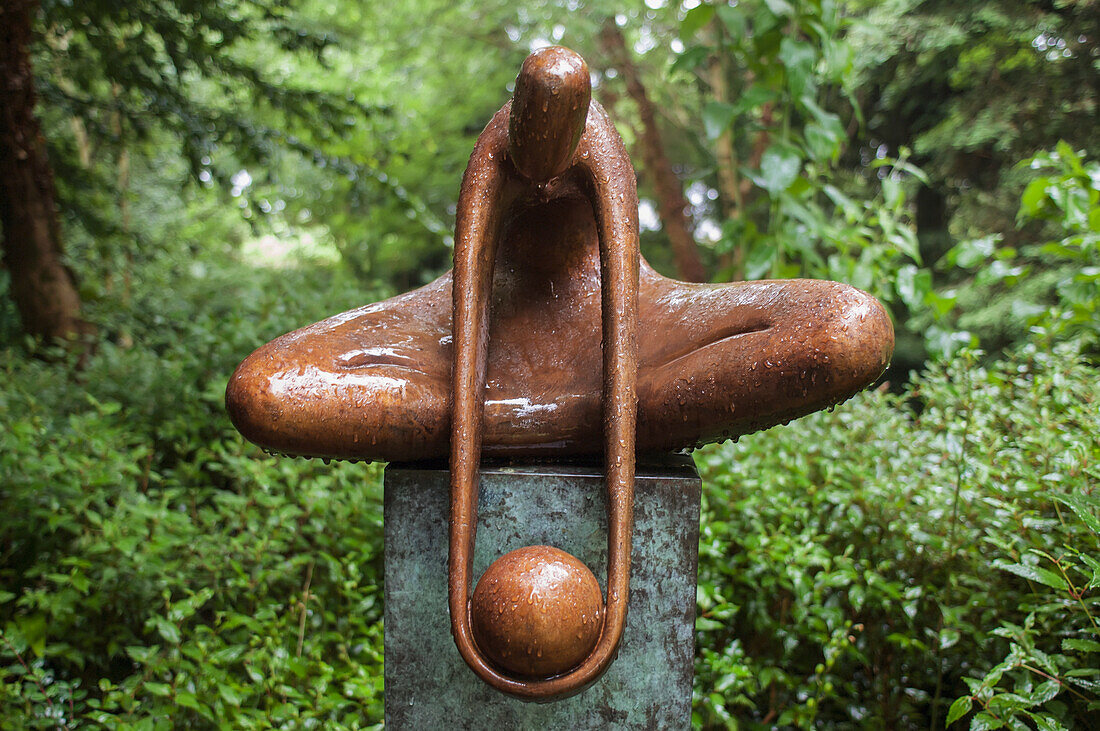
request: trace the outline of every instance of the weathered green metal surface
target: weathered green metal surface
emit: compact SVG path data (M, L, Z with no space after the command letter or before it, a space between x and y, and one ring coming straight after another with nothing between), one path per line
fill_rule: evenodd
M577 696L544 704L525 703L497 692L480 681L463 663L452 641L447 606L447 562L449 474L444 465L389 465L385 477L385 698L388 729L462 728L467 729L668 729L689 728L701 483L689 456L638 461L630 602L627 624L617 660L600 680ZM479 577L492 561L510 550L533 544L548 544L570 552L586 563L604 586L606 571L606 508L601 465L489 464L482 467L474 577Z

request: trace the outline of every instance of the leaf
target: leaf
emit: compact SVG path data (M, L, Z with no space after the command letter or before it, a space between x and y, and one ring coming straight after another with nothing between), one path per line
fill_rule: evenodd
M45 651L47 632L47 625L45 617L41 615L36 614L17 619L17 624L19 631L23 636L27 644L38 657L42 656Z
M739 39L744 38L747 34L747 20L741 7L723 4L717 8L717 15L723 23L730 34L735 39Z
M707 4L701 4L688 12L681 23L680 34L682 39L687 39L691 37L711 20L715 13L715 6Z
M1064 140L1059 140L1055 148L1058 155L1062 162L1067 163L1073 172L1078 175L1084 175L1085 171L1081 163L1081 158L1071 146Z
M1047 197L1047 188L1050 183L1050 179L1046 177L1042 177L1034 180L1029 183L1021 197L1021 213L1033 218L1037 217L1042 213Z
M956 699L951 705L944 725L949 726L967 714L972 709L972 700L971 696L963 696Z
M171 693L171 686L167 684L148 681L144 683L144 688L154 695L165 697L169 696Z
M923 302L927 293L931 291L931 273L927 270L920 269L914 265L908 264L899 268L895 282L895 288L901 300L912 310L918 310Z
M1015 693L1000 693L993 696L988 703L987 708L991 712L1000 715L1004 714L1006 715L1010 714L1014 711L1022 710L1030 705L1027 699Z
M698 631L710 631L723 629L726 626L721 622L705 617L698 617L695 621L695 629Z
M712 50L706 46L693 46L688 48L677 57L670 67L670 73L674 73L678 71L689 71L703 64L707 60Z
M1100 520L1094 515L1089 507L1079 498L1075 496L1055 496L1055 499L1070 507L1073 511L1089 528L1094 533L1100 534Z
M218 686L219 693L226 703L232 706L236 707L241 705L242 699L238 691L229 685L223 683Z
M1034 566L1019 563L1009 564L1003 561L994 561L994 567L1009 572L1026 579L1056 589L1065 590L1069 588L1064 579L1050 571Z
M980 712L971 720L970 731L989 731L993 729L1003 728L1004 722L990 714L984 712Z
M797 151L790 147L779 144L773 144L764 153L761 160L761 174L756 182L773 196L787 189L799 175L802 161Z
M1063 650L1074 650L1084 652L1100 652L1100 643L1092 640L1071 638L1063 639L1062 646Z
M1060 682L1056 680L1048 680L1035 689L1029 696L1030 703L1034 706L1042 705L1048 702L1057 696L1062 691L1062 686Z
M757 84L753 84L742 93L734 104L734 108L737 114L743 114L762 106L767 103L776 99L778 95L776 91L763 85Z
M804 130L804 135L808 150L812 158L819 161L834 160L840 151L840 138L835 131L812 121Z
M936 318L941 319L954 308L958 300L957 296L944 293L940 293L930 289L925 295L924 299L925 303L931 307Z
M781 42L778 57L782 61L789 71L796 69L804 73L809 72L816 58L816 53L813 46L808 42L796 40L785 36Z
M706 104L702 112L705 133L708 139L716 140L726 131L733 120L736 116L737 112L734 106L728 103L712 101Z
M898 209L904 202L904 192L899 181L890 175L881 180L881 186L884 196L884 200L889 209Z
M126 653L135 661L139 663L147 663L160 649L156 646L146 647L148 646L127 646L125 649Z
M1066 731L1066 727L1056 720L1044 714L1030 713L1029 716L1036 724L1038 731Z
M173 645L179 644L181 638L178 626L159 616L152 619L157 631L164 640Z
M778 56L786 68L788 76L788 83L793 96L797 98L803 96L810 86L813 67L816 60L816 53L812 45L803 41L798 41L788 37L784 37L781 42Z
M792 14L794 13L794 9L788 0L765 0L765 3L768 9L776 16L781 17Z
M1094 693L1100 692L1100 681L1095 681L1085 680L1080 677L1073 675L1072 671L1065 675L1067 676L1072 684L1079 687Z
M901 171L909 175L926 184L929 184L929 179L926 173L920 168L905 160L904 157L894 159L889 157L873 160L869 165L874 169L876 169L889 166L893 171Z
M184 600L174 603L169 610L168 616L171 621L178 623L190 617L213 596L213 590L208 587L205 587L198 592Z
M967 269L975 268L984 263L995 253L997 243L1003 238L1001 234L993 234L988 236L961 241L948 253L949 259L956 266Z

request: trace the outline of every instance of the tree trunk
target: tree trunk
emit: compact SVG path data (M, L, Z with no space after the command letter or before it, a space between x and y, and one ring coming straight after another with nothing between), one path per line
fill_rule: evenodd
M641 140L643 164L652 181L657 196L658 210L664 229L670 240L679 276L686 281L706 281L708 277L700 258L687 213L688 203L684 197L680 181L673 171L664 149L657 126L654 108L646 93L637 69L628 52L621 32L613 21L607 21L601 33L601 42L624 77L628 94L638 107L642 129Z
M716 141L716 157L718 185L723 217L729 219L736 219L742 217L743 197L738 176L739 163L734 143L732 129L728 128L721 133ZM708 72L712 94L715 101L721 103L728 103L728 88L722 53L710 58ZM734 243L732 251L722 257L722 269L729 272L731 281L742 281L745 277L745 269L747 241L741 240ZM717 18L714 25L716 35L721 38L721 30Z
M924 266L931 268L945 255L952 245L949 228L950 218L946 196L941 188L923 185L917 190L915 220L919 249Z
M45 338L70 338L90 332L92 328L80 318L80 301L73 278L63 261L53 179L38 121L34 114L35 97L34 82L29 53L32 19L37 7L37 0L0 0L0 225L3 235L3 261L11 276L11 292L26 333Z

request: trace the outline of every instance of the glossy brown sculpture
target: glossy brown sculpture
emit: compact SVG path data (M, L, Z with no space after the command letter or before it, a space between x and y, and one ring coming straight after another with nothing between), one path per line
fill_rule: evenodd
M497 113L479 138L462 183L456 229L455 270L419 290L345 313L276 339L246 358L230 381L226 400L234 422L246 437L273 451L337 458L404 460L443 456L451 446L452 498L449 589L452 629L459 652L480 677L499 689L530 700L577 692L601 674L614 656L625 620L629 570L635 439L640 450L673 450L748 433L841 402L881 375L893 349L893 331L887 314L872 296L838 283L798 280L709 285L681 283L658 275L638 255L637 198L632 167L620 139L599 104L589 102L588 73L581 58L564 49L547 49L528 58L517 81L515 99ZM484 658L470 629L470 563L477 513L477 472L481 453L493 455L604 454L606 459L609 515L607 601L597 645L578 666L554 678L515 678Z
M449 597L452 633L461 656L480 678L499 690L527 699L544 700L576 693L598 678L615 657L625 623L629 590L634 477L634 446L636 419L638 246L636 189L633 172L619 138L605 115L590 115L590 76L584 60L570 50L553 46L528 56L517 78L514 100L500 111L479 138L462 182L456 223L453 324L454 341L449 572ZM515 677L489 663L473 632L469 590L476 524L490 312L524 305L519 291L510 302L491 301L495 279L509 276L498 269L508 259L500 257L501 231L508 219L560 197L574 197L589 204L595 216L598 270L595 280L601 303L602 373L601 399L608 513L608 554L607 597L597 643L578 663L552 667L554 674L544 678ZM481 604L480 624L492 623L498 631L482 635L521 643L526 635L526 615L485 614L492 606ZM561 658L573 656L569 635L560 631L547 636L543 652ZM535 574L553 570L551 546L528 547ZM523 262L508 270L536 269L534 262ZM571 624L570 618L559 616L551 624ZM545 261L554 261L553 253L535 254ZM488 572L501 572L501 558ZM507 133L502 128L505 114L508 120Z

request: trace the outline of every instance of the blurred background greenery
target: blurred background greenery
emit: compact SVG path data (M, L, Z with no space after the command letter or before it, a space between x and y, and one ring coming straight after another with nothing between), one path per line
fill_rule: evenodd
M531 49L560 42L587 57L597 98L614 118L639 171L643 255L670 277L715 281L804 275L842 280L877 294L893 312L899 347L883 385L830 412L696 453L705 478L693 723L702 728L1089 728L1100 725L1100 392L1095 371L1100 344L1100 10L1096 0L786 0L605 2L203 0L0 0L0 209L5 257L0 280L0 728L369 727L382 722L380 467L270 458L241 441L223 412L224 385L235 364L256 347L282 332L428 282L449 268L458 183L477 133L507 98L520 62Z

